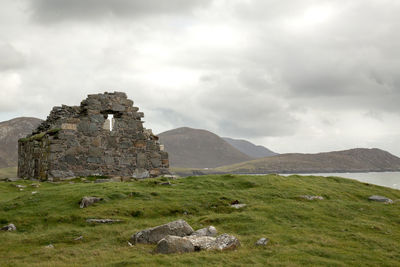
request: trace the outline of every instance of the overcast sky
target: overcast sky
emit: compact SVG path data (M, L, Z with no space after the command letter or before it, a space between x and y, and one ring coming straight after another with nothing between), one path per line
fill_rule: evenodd
M145 114L145 126L157 133L174 128L184 126L209 130L221 136L246 139L265 146L277 152L316 152L346 149L356 147L379 147L400 156L400 0L353 0L343 1L305 0L33 0L0 0L0 121L22 116L31 116L45 119L52 107L60 104L77 105L90 93L109 91L124 91Z

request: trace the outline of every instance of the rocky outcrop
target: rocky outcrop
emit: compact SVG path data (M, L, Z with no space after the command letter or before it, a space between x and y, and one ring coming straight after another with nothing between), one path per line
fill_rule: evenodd
M144 115L138 108L133 106L133 101L127 98L126 94L121 92L107 93L90 95L77 106L68 106L54 107L47 118L33 133L18 141L18 176L24 178L38 178L45 180L63 179L80 176L124 176L140 178L154 177L168 173L169 162L167 153L161 150L158 137L152 134L151 130L144 128L141 119Z
M136 244L136 243L151 244L155 244L165 237L169 235L183 237L191 234L194 232L192 227L184 220L180 220L172 222L166 224L147 229L138 232L131 237L131 243Z

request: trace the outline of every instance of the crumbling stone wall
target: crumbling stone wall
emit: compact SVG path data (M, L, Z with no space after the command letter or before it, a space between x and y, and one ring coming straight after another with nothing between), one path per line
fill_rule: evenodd
M90 95L77 106L68 106L54 107L46 120L30 135L18 141L18 176L22 178L39 178L43 180L51 180L82 176L100 175L105 176L130 176L139 178L154 177L168 173L169 162L167 153L161 150L157 135L153 135L151 131L144 128L141 119L144 113L138 112L138 108L133 106L133 101L127 98L126 94L121 92L107 93ZM110 130L110 122L106 119L113 114L112 130Z

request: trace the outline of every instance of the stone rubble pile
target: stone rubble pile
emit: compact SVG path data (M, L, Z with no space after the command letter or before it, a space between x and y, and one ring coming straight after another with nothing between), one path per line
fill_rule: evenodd
M133 235L132 236L129 243L136 244L140 243L143 244L157 244L155 251L157 253L167 254L176 253L183 253L204 250L233 250L240 247L240 241L235 237L228 234L224 234L217 236L217 231L215 227L211 226L195 231L193 229L186 221L182 220L172 222L140 231Z

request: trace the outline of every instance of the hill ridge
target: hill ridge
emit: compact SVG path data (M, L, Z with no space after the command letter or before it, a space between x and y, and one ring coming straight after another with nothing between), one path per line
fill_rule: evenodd
M32 132L43 120L37 118L31 117L18 117L13 119L1 122L0 123L0 168L17 166L18 157L17 153L18 143L18 139L24 137Z
M215 169L217 171L222 171L240 173L302 173L335 172L356 172L389 171L400 171L400 158L386 151L376 148L354 148L352 149L328 152L322 152L313 154L297 153L288 153L239 163L227 166L223 166Z
M202 129L196 129L188 127L181 127L158 134L160 138L161 143L165 145L165 149L169 154L171 166L175 167L196 168L211 168L250 160L254 159L235 148L227 142L217 135L209 131Z
M256 145L244 139L236 139L228 137L222 137L222 138L235 148L249 156L255 158L259 158L277 155L279 154L261 145Z

